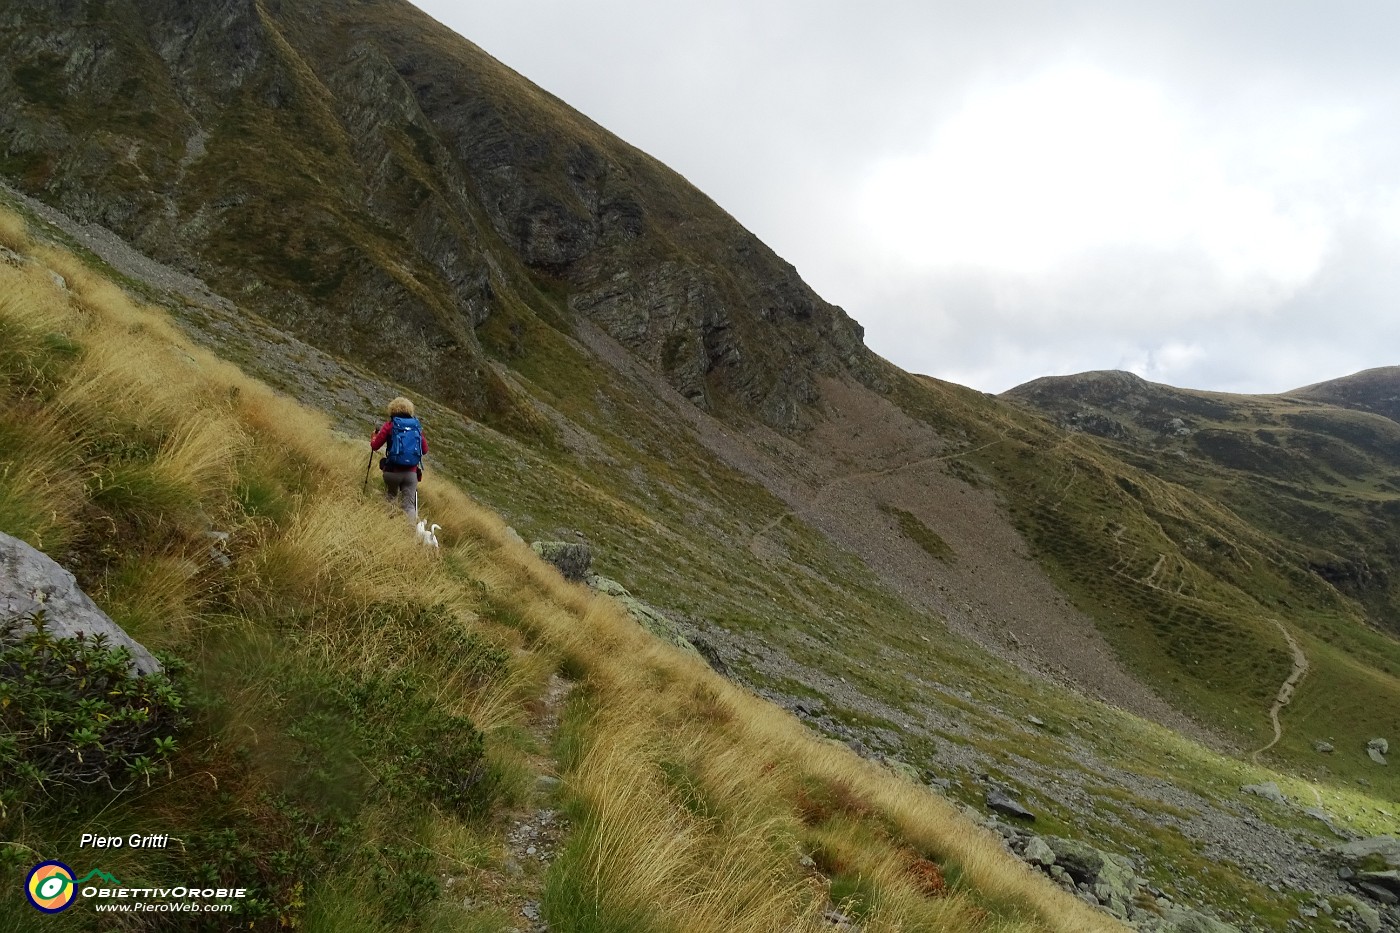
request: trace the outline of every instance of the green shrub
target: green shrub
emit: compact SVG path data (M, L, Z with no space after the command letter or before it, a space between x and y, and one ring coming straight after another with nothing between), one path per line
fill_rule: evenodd
M61 799L95 786L118 793L140 782L147 786L163 772L169 779L172 759L177 748L176 736L187 724L182 696L165 673L140 674L133 671L131 653L124 647L108 648L105 636L54 638L48 631L42 612L30 617L0 621L0 762L0 822L37 799ZM33 628L20 629L31 620Z
M373 764L380 786L393 799L413 798L428 801L468 817L486 814L495 798L499 777L485 757L484 736L468 718L443 711L427 698L413 676L368 679L336 697L365 755Z

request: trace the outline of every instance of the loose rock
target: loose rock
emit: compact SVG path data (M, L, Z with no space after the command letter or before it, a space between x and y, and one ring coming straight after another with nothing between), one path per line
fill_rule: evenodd
M1034 813L1030 811L1014 798L1005 792L997 788L993 788L986 793L986 806L990 809L1014 817L1034 821L1036 818Z

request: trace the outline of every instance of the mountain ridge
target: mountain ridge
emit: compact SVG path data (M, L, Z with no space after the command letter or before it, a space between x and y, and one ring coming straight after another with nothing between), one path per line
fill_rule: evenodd
M246 0L213 5L201 19L176 3L108 4L96 20L74 23L36 43L45 22L12 13L10 55L26 63L0 91L7 104L5 166L31 193L42 190L69 213L110 226L166 262L202 272L216 288L247 296L271 318L359 360L389 358L415 385L465 402L487 418L511 399L483 365L482 340L508 355L539 326L566 312L587 315L657 367L695 404L724 407L728 395L768 422L794 428L814 396L807 371L838 364L868 381L879 378L856 323L814 294L790 267L677 174L613 136L405 3L267 5ZM147 89L135 112L102 113L99 86L124 83ZM349 309L346 328L315 323L326 305ZM58 148L89 154L54 166L47 155ZM271 135L280 141L275 155L243 143ZM728 311L732 305L758 309L762 327ZM114 60L105 33L121 35L122 62ZM257 296L273 286L290 307ZM636 279L613 277L628 267L648 272ZM258 209L275 198L282 212Z
M1381 415L1400 422L1400 367L1390 366L1373 368L1296 389L1285 394L1314 399Z
M1383 802L1398 791L1365 756L1365 741L1398 727L1400 651L1381 625L1394 601L1398 551L1383 524L1395 506L1386 471L1397 460L1393 423L1309 398L1237 401L1101 373L1087 402L1040 380L1038 407L903 372L864 349L858 324L811 293L791 268L687 183L401 3L204 3L76 3L73 24L50 22L41 6L0 14L2 175L87 221L106 221L177 268L204 274L215 294L148 290L202 345L329 415L357 439L388 394L413 394L432 427L435 470L457 478L528 537L580 536L595 546L599 568L706 640L735 680L794 711L821 733L938 776L962 804L983 808L986 779L1020 790L1041 809L1041 826L1137 854L1154 878L1205 878L1191 899L1272 917L1284 909L1246 848L1266 835L1233 815L1241 765L1172 744L1173 756L1202 763L1203 779L1160 757L1161 734L1112 710L1121 707L1229 753L1262 747L1271 736L1270 707L1293 669L1293 644L1311 663L1282 717L1284 736L1262 759L1344 807L1346 783L1366 779ZM134 90L99 119L70 99L99 79ZM1189 785L1195 818L1180 817L1166 776ZM1265 847L1306 862L1306 848L1279 833ZM188 106L216 108L223 122L181 122ZM187 104L191 86L224 102ZM1026 716L1051 723L1056 732L1031 732Z

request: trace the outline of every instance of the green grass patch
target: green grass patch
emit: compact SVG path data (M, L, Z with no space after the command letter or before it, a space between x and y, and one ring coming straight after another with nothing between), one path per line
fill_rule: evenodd
M936 532L929 528L914 514L890 505L881 503L880 510L895 519L902 533L916 544L930 556L938 560L947 561L956 557L953 549Z

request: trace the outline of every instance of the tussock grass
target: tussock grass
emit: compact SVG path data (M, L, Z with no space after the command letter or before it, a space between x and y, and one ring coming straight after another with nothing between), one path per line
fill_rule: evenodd
M707 667L643 634L612 601L570 587L551 571L541 576L530 562L517 577L498 566L480 578L494 598L518 606L521 624L534 638L555 645L582 674L588 689L586 708L577 708L568 720L563 757L579 823L577 834L551 874L546 906L557 929L788 930L822 929L821 913L854 881L870 893L862 909L867 929L1107 930L1116 924L1058 890L1005 853L998 839L967 821L946 802L835 746L814 737L785 713L710 673ZM804 780L841 788L849 803L833 816L806 824L801 805ZM836 840L853 852L836 876L802 870L799 855ZM933 858L960 879L948 892L931 898L912 866Z
M33 246L25 222L17 215L6 211L0 213L0 245L16 252L26 252Z
M579 679L555 749L573 831L547 878L543 910L558 931L817 931L831 905L857 913L868 930L1106 931L1115 925L1031 873L937 797L808 733L796 721L643 632L615 602L565 582L490 514L437 475L422 491L422 509L443 527L441 553L418 548L404 518L361 490L364 444L336 438L325 421L184 341L158 313L140 307L66 254L40 249L34 269L0 268L0 326L7 335L0 430L17 442L0 450L0 527L50 549L144 639L189 658L202 701L199 730L159 796L124 802L101 819L146 826L158 817L187 829L188 845L155 867L131 851L115 856L108 870L139 875L194 872L257 886L256 927L304 923L307 929L480 928L480 918L509 916L508 899L493 904L484 878L495 870L489 806L524 802L532 784L517 737L555 669ZM67 821L41 816L6 831L35 852L72 857ZM434 899L444 873L477 885L487 906L469 917ZM77 481L39 484L35 468L60 463ZM229 567L211 557L210 529L228 533ZM485 736L485 771L473 765L472 736ZM40 266L61 272L69 288L58 290ZM811 807L813 793L836 805Z
M488 749L483 767L473 766L475 726L463 712L495 708L497 728L538 684L538 665L514 665L511 633L491 642L472 610L475 590L451 575L456 556L435 560L414 546L408 523L351 483L360 452L331 436L325 422L186 342L160 313L134 305L121 291L60 251L39 248L25 267L0 266L0 529L36 544L69 567L109 611L144 642L190 659L201 700L199 731L158 796L101 804L94 818L120 826L150 825L153 807L187 834L181 852L164 855L168 877L240 878L259 893L245 916L255 927L297 923L306 904L303 887L318 871L355 870L357 835L378 853L361 868L386 877L355 891L335 921L354 915L367 930L405 923L415 898L432 900L435 859L407 828L416 820L459 822L454 838L480 839L483 829L466 830L508 778L509 749ZM29 851L70 857L72 815L39 812L3 829ZM442 495L444 524L468 511L466 497ZM124 853L112 869L143 874L160 869ZM223 563L213 558L214 530L227 536ZM401 827L378 842L380 824ZM483 520L463 518L463 529L482 527Z

